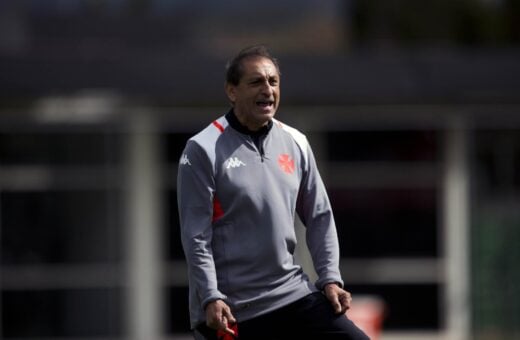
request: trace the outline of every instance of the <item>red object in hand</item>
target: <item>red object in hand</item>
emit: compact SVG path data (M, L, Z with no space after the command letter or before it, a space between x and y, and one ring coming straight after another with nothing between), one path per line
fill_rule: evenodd
M227 326L234 331L234 335L232 335L228 333L223 330L218 330L217 333L217 338L220 340L234 340L238 339L238 330L237 323L230 325Z

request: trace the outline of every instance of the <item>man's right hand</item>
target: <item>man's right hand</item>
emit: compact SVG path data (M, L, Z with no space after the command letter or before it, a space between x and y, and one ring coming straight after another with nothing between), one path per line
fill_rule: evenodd
M207 304L206 309L206 322L207 326L213 329L217 330L221 330L231 335L235 335L235 332L228 326L236 323L236 320L232 314L230 309L228 305L222 300L216 300Z

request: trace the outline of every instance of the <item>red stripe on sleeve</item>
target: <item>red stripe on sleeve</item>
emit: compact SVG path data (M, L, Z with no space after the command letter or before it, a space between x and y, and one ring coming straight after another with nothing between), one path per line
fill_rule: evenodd
M213 211L212 222L214 222L223 216L224 212L221 206L221 204L219 200L215 197L213 201Z
M217 121L216 120L212 122L213 125L222 132L224 131L224 127Z

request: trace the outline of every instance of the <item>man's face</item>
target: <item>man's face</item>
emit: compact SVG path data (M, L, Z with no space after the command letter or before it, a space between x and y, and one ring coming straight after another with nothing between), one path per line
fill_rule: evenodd
M277 69L271 60L261 57L251 57L243 60L242 65L243 74L238 85L226 84L226 92L231 102L234 102L234 110L236 115L240 122L251 130L257 130L271 120L275 114L278 107L280 96L280 77Z

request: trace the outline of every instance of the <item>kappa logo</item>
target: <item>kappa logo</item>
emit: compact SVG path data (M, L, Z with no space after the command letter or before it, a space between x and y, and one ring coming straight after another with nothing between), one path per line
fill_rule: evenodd
M224 164L226 168L227 169L232 168L236 168L241 166L245 166L247 165L236 157L231 157L227 159Z
M186 154L184 154L181 156L180 163L182 165L191 165L191 164Z

